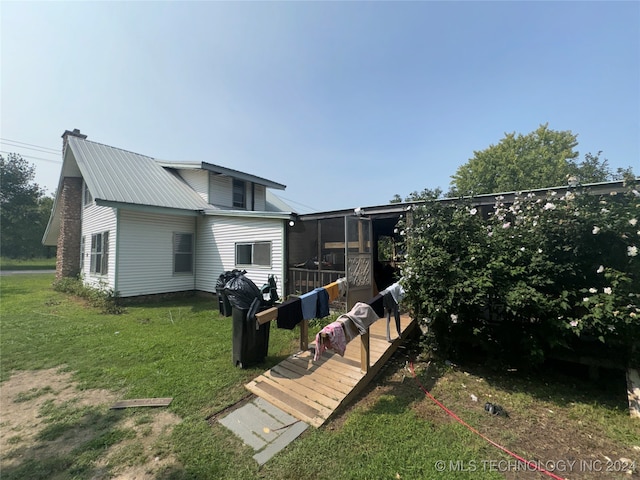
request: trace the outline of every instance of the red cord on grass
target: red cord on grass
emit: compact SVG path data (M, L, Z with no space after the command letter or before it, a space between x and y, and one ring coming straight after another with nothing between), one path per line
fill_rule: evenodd
M562 477L560 477L549 471L530 461L525 459L493 441L474 428L459 417L440 402L421 384L414 371L413 362L409 362L410 370L414 378L419 386L427 396L431 399L448 414L471 431L479 436L491 444L514 458L543 473L557 480L566 480Z

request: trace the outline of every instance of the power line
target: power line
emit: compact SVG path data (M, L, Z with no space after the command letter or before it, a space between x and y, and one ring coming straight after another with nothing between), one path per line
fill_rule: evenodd
M21 157L29 158L30 159L44 161L54 163L61 163L63 162L59 160L55 160L39 157L37 157L29 155L20 154L18 153ZM16 152L0 151L0 153L9 155L10 154L14 153Z
M61 150L53 148L37 145L19 141L11 139L4 138L0 138L0 141L5 142L11 142L22 145L26 145L32 147L36 147L40 149L47 150L49 150L57 154L59 154Z
M23 146L7 142L8 141L1 141L0 144L1 144L12 147L16 147L20 149L34 150L35 151L42 153L54 155L58 155L61 153L59 152L54 153L49 151L38 148Z

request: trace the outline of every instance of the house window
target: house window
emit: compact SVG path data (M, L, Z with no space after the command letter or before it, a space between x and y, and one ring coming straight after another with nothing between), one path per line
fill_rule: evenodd
M173 242L174 269L174 273L193 273L193 234L189 233L174 233Z
M83 206L88 206L92 204L93 202L93 198L85 182L83 182Z
M242 208L246 208L246 186L244 180L233 179L233 207Z
M254 242L250 243L236 243L236 266L249 266L253 265L260 266L271 266L271 242Z
M109 231L91 235L91 251L90 272L93 274L106 275L108 272L108 249Z

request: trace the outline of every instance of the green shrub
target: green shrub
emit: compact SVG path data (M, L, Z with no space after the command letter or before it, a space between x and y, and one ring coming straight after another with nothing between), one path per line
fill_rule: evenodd
M582 189L575 189L562 195L552 192L542 195L518 194L510 205L499 195L490 211L482 212L469 202L450 203L432 202L414 208L411 223L403 226L407 252L403 274L407 292L407 301L415 314L429 324L434 347L444 354L453 356L463 344L480 346L493 357L513 363L538 363L554 349L574 350L589 344L590 354L599 349L603 355L618 354L621 361L628 361L640 334L640 206L640 194L634 184L624 192L617 195L593 195Z
M53 286L54 290L80 297L85 299L93 306L99 309L104 313L109 314L122 314L124 310L120 303L118 293L102 284L98 287L93 287L85 285L80 277L65 277L54 281Z

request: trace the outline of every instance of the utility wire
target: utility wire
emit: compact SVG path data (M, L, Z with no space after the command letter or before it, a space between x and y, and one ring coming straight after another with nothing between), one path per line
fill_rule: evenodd
M60 153L61 150L60 150L53 148L37 145L32 144L15 140L11 139L4 138L0 138L0 141L5 142L10 142L22 145L28 145L26 146L36 147L45 150L49 150L56 153L56 154Z
M9 141L0 141L0 144L10 147L15 147L20 149L24 149L36 151L36 152L48 154L53 155L60 155L60 152L53 152L39 148L20 145L8 142Z
M54 163L62 163L62 161L58 160L54 160L45 158L32 156L30 155L26 155L18 153L21 157L28 158L30 159L44 161ZM0 150L0 153L9 155L10 154L14 153L16 152L11 152Z

